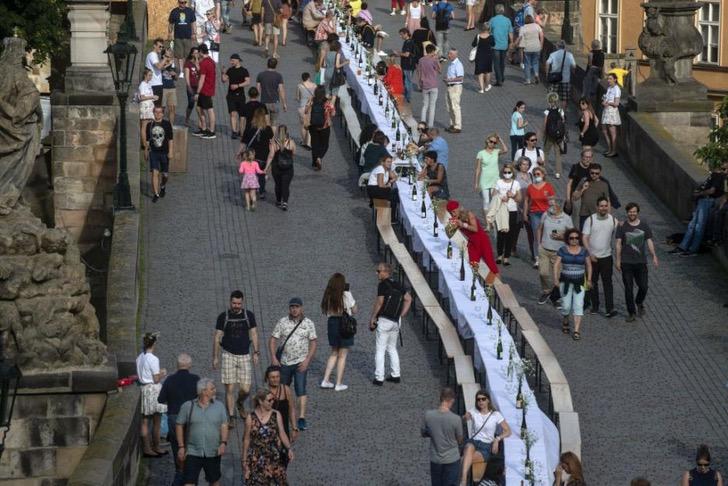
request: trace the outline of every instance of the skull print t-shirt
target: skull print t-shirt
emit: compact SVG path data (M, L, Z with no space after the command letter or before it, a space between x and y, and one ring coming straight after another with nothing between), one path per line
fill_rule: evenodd
M167 120L163 120L159 122L153 120L147 125L146 132L147 140L148 140L151 151L155 152L168 153L169 147L169 141L173 139L173 131L171 123Z

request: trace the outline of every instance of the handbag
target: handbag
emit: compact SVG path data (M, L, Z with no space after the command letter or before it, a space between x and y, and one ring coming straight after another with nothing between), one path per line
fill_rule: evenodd
M561 68L559 72L549 72L547 76L547 81L551 84L557 84L562 82L564 69L566 62L566 56L567 52L565 48L564 50Z
M288 341L298 328L301 324L305 318L304 316L296 325L293 329L287 336L283 343L277 349L275 353L275 357L280 364L283 352L283 351Z
M477 46L472 48L469 54L468 59L470 62L474 62L476 58L477 52Z
M346 82L346 76L344 72L343 67L336 67L336 64L339 58L339 53L335 58L334 64L334 69L330 83L330 88L336 88L345 84Z
M273 25L276 28L280 28L283 22L283 16L280 12L276 12L271 3L270 0L266 0L272 12L273 11L274 12Z
M339 324L339 334L341 338L345 339L349 339L355 336L357 331L357 323L356 319L352 316L345 310L340 319Z

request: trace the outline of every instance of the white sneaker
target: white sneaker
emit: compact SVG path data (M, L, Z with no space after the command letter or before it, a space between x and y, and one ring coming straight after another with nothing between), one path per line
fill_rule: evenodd
M336 386L332 383L327 381L322 381L320 385L321 388L328 389L334 388Z
M396 15L396 11L394 10L392 10L390 14L390 16L394 16Z
M340 385L336 385L335 387L335 391L343 391L349 388L347 387L349 386L342 384Z
M489 84L485 89L486 92L491 90L492 89L492 85Z
M184 79L184 71L183 71L179 73L179 79Z
M400 10L400 15L402 16L406 15L406 11L404 10Z

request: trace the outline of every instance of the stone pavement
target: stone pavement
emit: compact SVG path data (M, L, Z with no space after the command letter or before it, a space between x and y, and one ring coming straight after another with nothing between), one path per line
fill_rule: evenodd
M316 388L328 350L324 318L316 308L330 273L341 270L348 278L366 321L375 289L375 242L368 208L356 189L346 141L338 126L322 174L311 171L308 151L297 153L290 212L284 213L264 201L256 213L244 213L233 156L237 144L229 139L222 86L217 89L218 138L212 142L190 137L190 160L188 174L172 176L167 197L155 205L144 199L144 292L141 330L162 330L159 354L164 366L173 369L175 353L183 350L193 353L195 373L218 378L210 369L211 337L215 316L225 308L230 289L241 288L261 324L261 336L266 339L275 320L286 312L287 298L300 294L320 334L319 350L309 377L311 427L300 439L290 471L291 485L418 485L427 484L427 448L418 431L422 411L432 405L443 376L432 347L412 331L405 334L403 384L376 389L369 385L374 338L362 330L347 365L348 392L336 394ZM680 471L691 464L696 445L703 442L711 445L716 465L727 464L728 415L725 410L728 343L720 323L726 321L723 304L728 286L724 273L708 255L686 260L666 255L665 237L684 228L621 160L597 157L623 203L636 200L642 208L642 217L654 228L661 268L651 268L646 317L632 324L625 323L622 281L615 275L616 304L621 316L608 320L600 316L586 316L582 341L577 343L561 335L557 310L535 304L539 291L537 271L518 259L502 273L539 325L567 375L581 423L583 460L590 485L623 485L636 475L645 475L658 485L677 483ZM473 209L481 203L472 188L474 158L489 132L497 131L507 139L512 108L519 99L529 104L526 115L533 128L542 126L546 92L543 86L523 86L520 69L508 67L505 86L479 95L467 57L474 32L462 33L464 11L458 8L451 32L451 44L458 47L467 72L463 101L464 132L459 135L444 134L450 145L449 181L454 196ZM310 50L301 46L298 25L291 24L289 45L282 49L282 69L290 101L302 70L312 72ZM223 38L223 59L239 51L253 78L265 65L261 50L252 46L250 33L237 27ZM404 18L389 16L388 1L371 8L375 18L390 34L384 49L401 48L396 33ZM226 458L225 485L240 483L239 445ZM170 461L154 461L149 484L167 484ZM438 101L437 126L448 126L443 88ZM296 128L295 102L291 101L283 123ZM564 171L577 160L579 147L570 145ZM573 126L578 117L571 109L567 124ZM563 196L566 181L554 181ZM526 254L525 236L521 237L520 254ZM421 98L416 94L414 110L418 114Z

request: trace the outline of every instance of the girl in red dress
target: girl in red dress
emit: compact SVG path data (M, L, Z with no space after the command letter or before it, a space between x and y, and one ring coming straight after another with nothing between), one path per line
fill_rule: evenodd
M482 259L494 275L498 275L499 271L495 261L491 244L488 236L481 226L476 216L472 212L460 207L459 201L454 200L449 200L446 207L451 216L451 223L459 228L468 241L468 250L469 260L471 264L479 264L480 260Z

